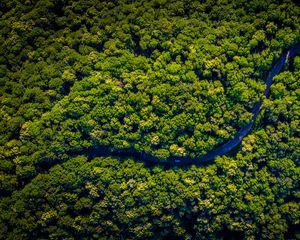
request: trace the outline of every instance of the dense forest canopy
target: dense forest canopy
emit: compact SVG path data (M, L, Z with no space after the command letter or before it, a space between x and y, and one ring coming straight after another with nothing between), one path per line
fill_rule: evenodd
M1 0L0 6L0 239L243 239L300 239L299 224L300 215L299 168L300 140L300 55L293 57L273 80L268 97L264 96L268 72L283 52L300 41L300 7L296 0L189 0L107 1L85 0ZM217 157L210 166L165 169L158 164L150 167L136 158L112 155L125 150L147 153L163 162L174 156L201 157L229 140L251 120L253 106L262 99L263 104L251 133L229 155ZM89 149L105 146L112 156L91 156Z

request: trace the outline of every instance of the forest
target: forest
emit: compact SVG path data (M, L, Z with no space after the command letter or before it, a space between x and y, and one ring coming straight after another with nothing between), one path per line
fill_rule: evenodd
M53 239L163 239L207 240L262 239L300 239L300 32L300 3L295 0L68 0L0 0L0 240ZM240 132L245 133L234 146L221 154L211 154L239 137ZM271 79L270 74L282 59L282 66ZM298 45L298 53L290 51ZM207 161L202 160L208 155L213 156Z

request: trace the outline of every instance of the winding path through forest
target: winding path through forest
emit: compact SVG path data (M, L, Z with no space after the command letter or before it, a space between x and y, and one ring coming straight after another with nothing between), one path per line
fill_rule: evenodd
M165 160L164 161L149 154L144 152L138 152L134 149L117 151L112 151L107 147L96 147L84 150L83 153L87 154L89 157L104 156L114 155L115 156L126 156L135 157L146 162L156 163L163 164L171 166L180 166L194 164L200 164L207 163L212 161L218 156L224 155L230 151L239 144L242 140L250 131L253 125L256 120L260 110L263 100L261 100L254 105L252 112L252 116L251 121L238 131L234 138L225 143L218 147L214 150L200 157L196 158L192 158L187 156L183 157L171 157ZM289 49L283 52L279 59L276 62L268 74L266 81L266 88L264 92L264 96L267 97L275 75L277 75L285 64L288 61L298 52L300 52L300 42L293 46Z

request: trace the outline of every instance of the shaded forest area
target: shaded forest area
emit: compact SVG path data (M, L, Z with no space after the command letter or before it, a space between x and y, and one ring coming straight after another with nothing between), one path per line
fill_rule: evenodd
M264 98L266 76L283 51L300 41L300 7L296 0L209 0L205 1L183 0L118 1L68 0L1 0L0 6L0 239L300 239L299 168L300 140L300 55L296 56L288 62L282 72L275 76L270 91L269 98ZM90 157L85 150L103 146L114 152L131 149L149 154L166 162L171 157L200 157L231 139L252 118L251 109L261 99L265 99L253 130L231 154L216 158L214 163L200 168L195 166L166 169L159 165L148 167L138 159L129 157Z

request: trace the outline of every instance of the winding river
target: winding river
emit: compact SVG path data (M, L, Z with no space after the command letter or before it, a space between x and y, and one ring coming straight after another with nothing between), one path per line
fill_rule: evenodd
M136 158L145 162L161 164L169 166L181 166L194 164L196 165L200 165L211 162L218 156L224 155L229 152L241 142L244 137L248 135L252 128L254 123L256 120L262 106L263 100L261 100L254 105L252 112L252 117L248 124L247 124L241 129L237 132L234 138L221 145L214 150L209 152L201 157L193 158L187 156L183 157L171 157L165 160L160 159L155 157L150 154L143 152L139 152L134 149L115 151L111 151L109 147L102 147L100 146L87 149L80 152L87 155L91 158L98 156L115 156L122 157L126 156ZM279 73L284 65L298 52L300 52L300 42L291 47L287 50L282 53L280 57L272 68L269 72L266 81L266 88L264 92L264 96L267 97L269 93L274 77Z

